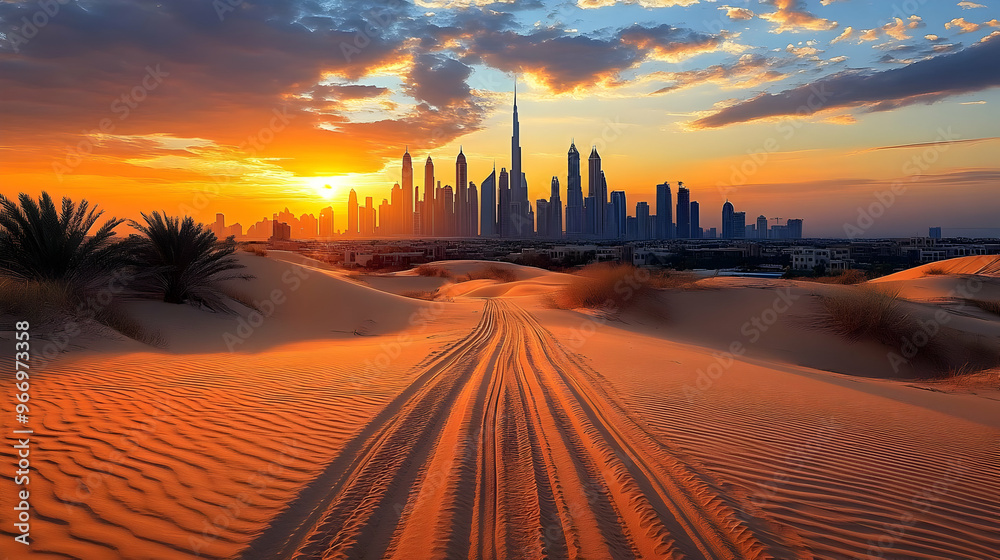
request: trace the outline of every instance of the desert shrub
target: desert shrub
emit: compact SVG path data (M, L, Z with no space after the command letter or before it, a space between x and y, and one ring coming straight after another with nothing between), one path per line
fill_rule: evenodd
M938 266L933 266L924 270L924 275L945 275L946 271L942 267Z
M250 244L244 247L244 249L247 252L256 256L262 257L266 257L268 254L267 248L265 246L257 244Z
M119 303L113 302L94 313L93 317L95 321L129 338L154 347L162 348L166 345L159 333L146 329L141 323L129 315Z
M415 270L419 276L430 277L436 277L449 278L453 275L449 271L443 268L434 266L430 264L422 264L417 266Z
M115 218L107 219L94 233L90 233L103 212L91 207L85 199L78 204L67 198L62 199L61 209L57 209L49 193L43 192L37 201L22 192L16 202L0 194L0 269L5 275L23 279L44 281L51 280L65 281L77 287L85 287L106 278L109 274L125 266L127 250L115 237L114 229L125 220Z
M436 291L419 291L415 290L413 291L404 291L399 294L403 296L416 299L425 300L431 301L435 299L436 295Z
M665 270L657 270L651 272L647 283L651 288L660 289L682 289L692 287L700 278L694 273L688 272Z
M27 320L34 326L40 326L52 323L71 314L75 308L79 297L65 280L30 280L0 276L0 316L11 317L11 324L15 320Z
M502 283L507 283L517 281L519 276L511 269L495 265L490 265L484 268L472 271L462 276L459 280L459 282L481 279L486 279L495 280Z
M983 310L996 315L1000 315L1000 300L991 300L969 299L967 302Z
M831 330L851 340L874 339L884 344L897 345L902 337L909 336L920 325L901 309L898 289L894 290L869 286L860 286L822 297L823 306L829 316Z
M797 280L811 281L816 283L842 285L853 285L865 282L869 279L865 272L857 269L848 269L838 274L829 276L809 277L794 278Z
M630 265L596 264L583 268L571 282L558 291L552 300L556 307L564 309L586 308L618 310L637 300L636 296L650 289L649 272Z
M253 276L234 272L245 267L233 256L236 246L232 236L219 243L215 234L189 217L179 218L164 216L155 211L148 215L142 214L144 222L130 221L131 225L142 234L131 239L134 263L140 272L140 289L146 293L161 296L164 302L179 304L188 302L203 305L214 310L227 310L219 283L224 280L235 279L249 280Z

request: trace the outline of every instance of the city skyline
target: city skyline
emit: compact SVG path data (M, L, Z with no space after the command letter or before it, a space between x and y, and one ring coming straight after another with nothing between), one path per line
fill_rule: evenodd
M210 222L220 209L244 224L286 206L298 214L331 205L344 216L349 189L381 201L383 185L401 182L398 146L451 159L464 146L471 178L481 182L496 160L512 171L508 135L510 82L517 74L522 168L529 180L527 201L548 196L550 178L565 166L565 145L572 139L587 155L596 144L612 185L655 208L655 186L666 177L681 178L699 193L706 219L718 220L708 210L729 198L782 217L798 209L816 236L835 237L883 192L899 181L910 188L866 233L877 237L922 234L927 225L992 227L1000 204L987 198L1000 175L993 157L1000 134L992 117L1000 97L995 60L1000 44L995 7L985 3L906 3L884 7L856 2L780 1L725 5L707 2L583 2L560 5L544 2L518 6L426 0L417 5L392 2L360 12L351 6L259 3L220 11L205 5L95 2L86 9L67 3L35 34L21 32L38 5L9 2L0 6L4 32L4 128L18 143L0 148L6 183L36 195L44 190L71 197L101 199L108 213L134 219L151 202L172 215L187 206L199 221ZM115 50L77 40L79 36L114 37ZM824 100L808 97L814 92L841 92ZM214 57L191 56L192 52L216 52Z

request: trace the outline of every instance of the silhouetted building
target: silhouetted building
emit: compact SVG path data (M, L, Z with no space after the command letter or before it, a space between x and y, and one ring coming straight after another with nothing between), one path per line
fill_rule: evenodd
M502 168L499 177L497 219L499 231L501 237L510 237L512 233L511 230L511 206L509 177L506 168Z
M723 205L722 214L722 239L731 239L735 237L733 234L733 226L734 220L733 216L735 212L733 204L727 200Z
M696 201L690 201L690 237L696 239L701 238L700 215L700 204Z
M460 236L470 236L471 214L468 204L468 175L466 158L460 146L460 152L456 159L456 190L455 211L457 224L456 233Z
M412 160L407 147L402 160L402 183L401 188L402 202L400 215L401 227L400 233L408 235L414 233L413 221L414 207L414 192Z
M652 238L652 232L649 206L647 202L642 201L637 203L636 208L636 235L635 239L642 240L647 240Z
M756 221L756 231L758 239L766 239L768 230L768 220L764 215L760 215Z
M470 236L475 236L479 235L479 207L477 187L474 182L470 181L468 185L468 210L470 222Z
M497 227L497 216L498 204L497 197L496 172L494 167L490 174L481 184L481 200L480 227L481 235L487 237L499 234Z
M328 206L320 211L319 224L319 233L320 237L332 237L335 233L335 224L333 208Z
M614 191L610 193L609 211L610 217L608 221L608 226L611 231L604 237L615 238L625 238L627 234L627 229L626 218L628 214L626 195L625 191Z
M686 239L691 237L690 204L690 194L688 189L684 187L682 182L678 182L676 222L676 237L682 239Z
M574 143L571 143L568 154L567 196L566 211L566 235L579 235L584 233L584 205L580 171L580 155Z
M593 218L590 224L590 231L585 232L599 237L604 236L604 221L606 216L607 194L604 190L606 186L605 180L601 168L601 159L599 154L594 146L588 160L588 199L592 199L594 208L591 211Z
M745 221L746 213L741 211L742 212L734 212L733 217L732 228L733 238L745 238L746 229L746 225Z
M550 188L550 197L548 205L548 216L547 220L548 228L545 235L550 238L561 238L563 233L563 208L560 195L560 187L558 178L553 175Z
M424 237L434 235L435 227L435 219L434 215L435 207L435 188L434 169L432 160L429 155L425 164L424 195L423 205L421 209L422 227L421 232Z
M354 189L350 190L348 204L348 227L347 234L351 236L359 234L359 207L357 195Z
M673 237L673 218L672 195L669 183L665 181L656 186L656 239L668 239Z

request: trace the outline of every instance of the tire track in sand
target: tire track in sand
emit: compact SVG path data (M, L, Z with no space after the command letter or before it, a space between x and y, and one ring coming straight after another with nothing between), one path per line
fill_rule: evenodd
M577 356L567 352L531 314L507 301L492 298L486 302L481 320L471 333L430 363L412 384L371 421L345 449L245 551L243 558L665 558L765 558L769 556L751 532L688 466L666 455L651 436L617 411L589 379L592 374Z

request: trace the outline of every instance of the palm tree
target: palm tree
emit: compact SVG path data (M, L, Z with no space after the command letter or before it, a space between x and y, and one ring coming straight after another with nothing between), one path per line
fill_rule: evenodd
M130 219L130 225L143 235L132 238L133 263L142 271L140 283L148 291L162 296L164 302L180 304L188 302L202 304L214 310L228 309L223 303L221 281L233 279L252 279L251 275L231 272L245 267L233 256L236 246L233 236L219 243L213 232L198 224L190 217L178 218L166 216L154 211L150 214L141 214L145 224Z
M110 217L92 236L88 234L103 213L82 200L78 205L63 197L61 211L57 210L52 198L44 191L37 202L24 192L19 195L17 202L0 194L0 271L16 278L43 281L48 280L63 281L79 288L123 266L125 253L123 244L115 239L114 229L125 220Z

